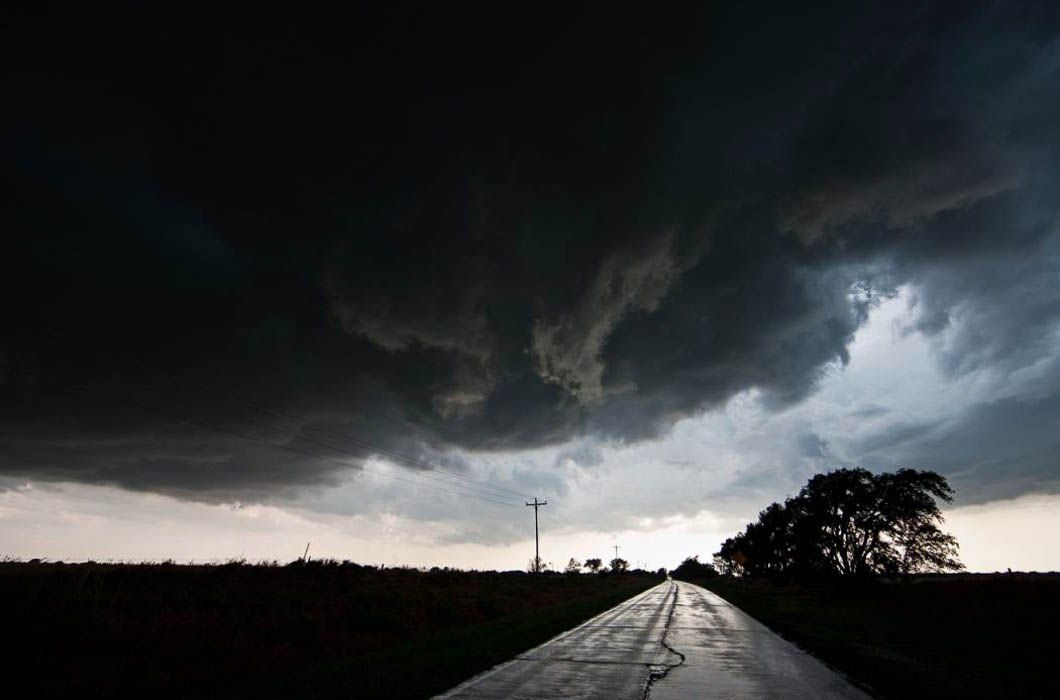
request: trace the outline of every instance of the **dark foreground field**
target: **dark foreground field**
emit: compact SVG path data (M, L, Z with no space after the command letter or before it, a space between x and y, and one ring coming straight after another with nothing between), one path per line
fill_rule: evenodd
M881 698L1060 698L1060 574L1015 574L938 576L911 581L858 586L814 587L782 586L720 578L694 582L707 587L790 640L867 686L867 690Z
M5 653L9 680L16 676L43 696L98 697L158 697L411 698L429 696L545 640L659 582L651 576L573 576L383 569L346 564L259 566L236 564L213 566L0 563L0 606L11 651Z

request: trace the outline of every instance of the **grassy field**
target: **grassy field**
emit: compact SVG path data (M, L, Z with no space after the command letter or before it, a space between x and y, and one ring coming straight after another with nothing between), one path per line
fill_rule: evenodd
M819 587L782 586L720 578L694 582L710 589L793 642L837 668L880 698L1060 698L1060 674L1056 666L1060 651L1060 574L937 575L905 582L855 586Z
M576 576L386 569L333 563L281 566L233 564L215 566L16 563L0 563L0 604L11 651L5 653L6 666L43 696L110 697L122 696L291 698L428 697L539 643L659 582L652 576Z

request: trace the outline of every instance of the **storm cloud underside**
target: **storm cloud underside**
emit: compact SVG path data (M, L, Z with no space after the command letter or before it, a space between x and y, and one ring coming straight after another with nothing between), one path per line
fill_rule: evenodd
M894 467L905 458L963 477L971 500L1058 489L1057 442L1047 435L1060 421L1060 211L1060 22L1050 3L960 5L762 14L735 7L641 18L574 14L560 23L530 20L517 31L497 17L363 16L341 25L222 27L193 51L152 23L109 42L62 35L41 46L26 38L11 101L17 123L3 297L6 332L0 346L2 475L118 486L210 501L291 498L302 489L338 484L378 446L416 457L457 460L450 452L516 451L552 445L638 443L752 389L769 411L783 411L813 395L824 373L849 361L849 344L880 300L913 290L911 332L930 339L946 376L1035 374L1025 393L986 402L943 430L895 438L855 454ZM327 432L371 443L360 448Z

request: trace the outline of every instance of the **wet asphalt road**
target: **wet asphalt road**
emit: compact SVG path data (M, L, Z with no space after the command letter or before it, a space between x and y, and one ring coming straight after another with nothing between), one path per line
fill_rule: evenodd
M688 583L667 581L629 600L575 628L443 694L440 698L488 700L539 698L583 698L683 700L706 698L861 699L869 697L817 660L793 646L713 593Z

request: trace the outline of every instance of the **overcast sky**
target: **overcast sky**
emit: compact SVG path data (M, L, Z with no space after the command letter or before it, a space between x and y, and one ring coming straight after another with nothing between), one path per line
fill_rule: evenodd
M613 552L653 568L711 552L770 502L792 494L813 474L842 466L933 469L957 490L947 521L971 569L1060 569L1060 150L1060 17L1053 3L961 3L749 9L741 3L644 15L586 10L521 18L484 14L371 13L349 18L122 16L122 20L22 17L11 84L10 199L0 297L0 555L73 559L293 559L310 540L316 553L368 563L522 568L533 554L531 498L542 497L542 556L555 564Z

